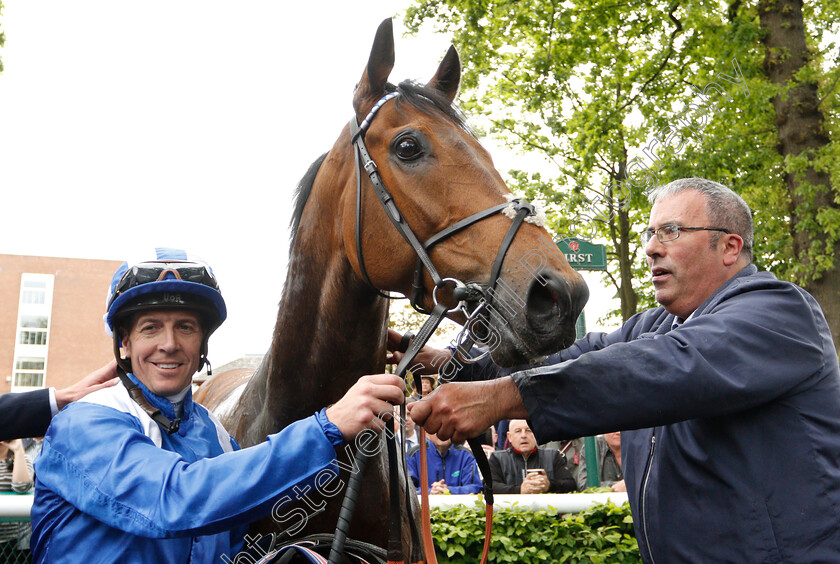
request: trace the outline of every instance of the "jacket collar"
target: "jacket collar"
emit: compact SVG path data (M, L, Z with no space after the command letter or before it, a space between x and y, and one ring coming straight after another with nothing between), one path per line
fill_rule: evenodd
M160 409L163 414L170 419L176 419L176 414L172 402L165 397L157 395L150 390L132 373L126 374L137 386L142 392L144 396L150 403L154 407ZM191 418L194 407L191 388L185 396L183 402L183 413L181 416L182 423Z
M757 267L753 264L749 264L726 281L693 312L688 317L686 320L680 320L671 313L660 327L660 332L667 332L677 328L688 320L703 314L711 305L717 302L721 295L725 293L730 287L738 283L742 278L756 274L758 272Z

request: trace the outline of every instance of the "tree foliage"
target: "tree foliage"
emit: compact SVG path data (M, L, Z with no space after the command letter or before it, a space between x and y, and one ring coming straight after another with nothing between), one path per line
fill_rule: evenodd
M407 26L415 31L427 22L452 35L466 66L461 100L466 109L485 118L485 129L517 150L541 153L551 165L538 172L510 171L512 188L543 199L556 214L552 227L558 235L577 234L604 240L611 252L608 277L620 293L624 320L637 309L626 289L631 286L641 305L652 304L643 252L634 233L645 224L649 208L643 193L647 187L681 177L702 176L725 183L740 193L755 212L756 232L755 252L757 265L812 289L814 281L830 279L839 262L840 217L838 187L838 48L830 39L837 34L840 8L835 0L817 0L802 8L797 25L795 0L670 1L549 0L418 0L406 13ZM785 151L785 134L779 107L786 101L788 110L816 104L822 122L796 134L800 137L822 137L823 143ZM787 77L773 76L774 66L798 56L802 63ZM791 40L800 25L805 53ZM801 90L814 91L813 101L801 102ZM840 333L840 310L832 326ZM825 292L821 304L830 315Z
M5 34L0 26L0 48L4 47L5 41ZM4 69L3 61L1 56L0 58L0 73L2 73ZM4 6L2 1L0 0L0 16L2 16ZM0 20L0 24L2 23Z

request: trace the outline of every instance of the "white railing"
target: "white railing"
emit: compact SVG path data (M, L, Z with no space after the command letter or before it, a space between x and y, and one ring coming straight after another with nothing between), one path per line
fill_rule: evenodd
M29 519L31 507L33 502L34 494L6 494L0 496L0 519Z
M604 493L535 494L500 494L494 495L494 511L502 508L525 511L550 510L562 513L575 513L585 510L594 504L610 501L619 506L627 501L627 492L608 492ZM480 497L476 494L471 495L430 495L430 507L446 508L461 505L473 506Z
M627 494L619 492L601 493L539 494L506 494L494 496L494 508L499 509L503 508L523 511L552 510L561 513L574 513L582 511L597 503L606 503L608 500L619 506L627 501ZM0 519L28 519L33 501L33 495L0 495ZM444 508L460 505L473 506L479 499L479 495L430 495L430 506Z

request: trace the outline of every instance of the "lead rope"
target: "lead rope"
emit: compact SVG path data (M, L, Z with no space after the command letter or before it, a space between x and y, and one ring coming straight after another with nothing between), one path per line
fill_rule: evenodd
M421 524L424 550L427 564L437 564L430 523L429 490L425 432L421 426L419 439L420 453ZM489 552L492 531L493 513L493 502L492 479L486 455L477 438L473 438L468 440L482 476L483 490L486 506L485 531L485 539L482 556L481 564L486 564ZM405 377L408 367L439 325L443 317L447 312L446 306L438 302L415 338L411 340L410 344L399 364L396 372L401 378ZM420 398L422 402L422 393L421 376L413 372L415 390L421 394Z

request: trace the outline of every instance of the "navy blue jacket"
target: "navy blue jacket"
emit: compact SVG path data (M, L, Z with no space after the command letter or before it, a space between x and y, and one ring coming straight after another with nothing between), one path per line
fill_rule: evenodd
M49 388L21 393L8 393L0 396L0 441L7 441L19 438L41 437L45 434L52 417Z
M546 362L550 365L513 373L539 443L621 430L624 473L642 558L646 563L699 562L840 562L840 367L830 331L818 303L807 292L750 265L724 284L682 325L672 330L674 317L660 307L637 314L612 334L591 333ZM487 375L494 371L485 365L472 368Z

